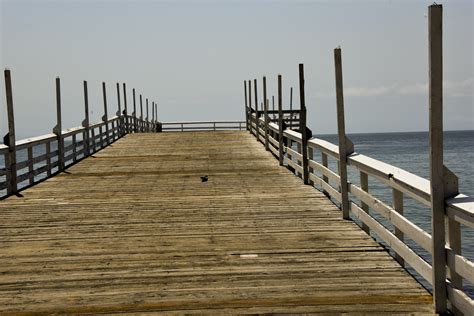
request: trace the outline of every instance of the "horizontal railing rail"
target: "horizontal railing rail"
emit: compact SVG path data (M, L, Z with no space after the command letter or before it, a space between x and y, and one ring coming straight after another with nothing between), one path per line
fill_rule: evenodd
M161 122L162 127L162 131L206 131L229 130L245 130L245 121L170 121L166 122Z
M432 239L430 234L406 218L400 210L383 202L375 196L367 191L367 183L364 188L348 181L349 192L358 200L350 200L350 210L353 217L358 219L364 226L367 233L373 232L385 242L395 252L395 256L402 265L407 264L420 274L426 281L432 284L432 266L404 241L407 236L431 255ZM464 225L474 229L474 198L460 194L446 201L446 210L448 226L452 228L450 240L446 241L447 262L446 267L451 275L447 280L449 300L454 306L468 315L474 303L472 299L463 291L462 280L474 285L474 263L460 253L461 238L459 225ZM429 180L423 178L399 168L355 152L347 157L347 165L359 172L362 178L372 178L385 184L393 190L393 196L399 200L404 194L425 205L430 205L430 197ZM308 166L309 178L314 186L324 192L338 204L342 202L340 175L338 171L331 170L328 165L328 156L339 162L339 151L338 146L324 140L312 137L308 142L308 152L309 162ZM282 134L283 142L284 164L298 176L302 178L303 172L302 138L301 133L286 128ZM258 133L255 120L251 119L251 132L255 135L259 135L259 141L265 143L265 129L268 130L269 150L276 158L280 159L279 148L280 141L279 126L274 123L269 123L266 127L264 119L258 120ZM390 231L378 218L369 213L369 209L375 212L393 225L394 230ZM322 164L314 159L318 151L321 158Z
M468 234L463 235L462 231L474 228L474 198L459 194L458 177L443 163L443 78L442 5L434 4L428 8L429 94L429 167L430 181L399 168L355 152L353 143L347 136L345 130L344 96L342 68L342 51L340 47L334 49L335 87L338 140L337 145L312 137L312 131L307 128L306 119L304 65L299 64L299 115L294 115L292 107L293 89L290 87L290 107L291 117L288 123L285 116L289 111L282 106L282 76L278 75L277 97L272 96L272 111L268 110L267 81L264 75L261 85L263 91L259 94L257 79L244 81L244 102L247 129L278 159L281 166L285 166L301 178L303 183L318 188L340 207L342 218L356 221L366 233L371 234L384 242L399 263L414 270L414 275L427 285L432 287L434 309L436 313L445 314L450 310L456 314L474 315L474 262L462 253L462 243L473 243ZM418 209L429 206L430 225L419 225L409 219L409 212L405 214L405 197ZM391 199L381 199L369 191L369 181L375 180L378 187L383 186L391 192ZM297 127L287 125L299 118ZM258 95L263 95L263 100L258 100ZM274 108L278 103L278 113ZM351 181L355 176L358 181Z
M245 121L194 121L172 122L158 122L154 118L150 121L134 115L121 114L120 116L114 116L106 120L83 126L66 129L57 134L52 133L16 141L12 147L6 144L0 144L0 198L4 198L57 174L78 161L93 154L109 145L129 133L158 132L164 131L233 130L245 130ZM13 154L15 163L7 164Z
M61 131L59 135L53 133L21 140L15 142L15 164L9 166L5 165L8 160L6 156L10 154L10 147L4 144L0 144L0 190L0 199L14 193L12 187L23 189L54 175L80 160L93 154L111 144L129 132L154 132L159 131L160 122L152 122L126 115L115 116L104 121L91 124L85 127L76 127ZM58 150L61 143L65 144L62 150ZM11 182L12 177L15 182Z

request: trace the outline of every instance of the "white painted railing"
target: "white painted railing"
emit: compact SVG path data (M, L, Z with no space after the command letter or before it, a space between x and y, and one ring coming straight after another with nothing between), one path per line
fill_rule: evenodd
M402 266L410 266L432 285L432 265L415 252L415 250L405 241L407 236L428 253L432 254L432 236L403 215L403 196L405 195L424 205L430 206L430 184L428 180L399 168L361 154L354 152L347 156L347 165L359 173L361 178L361 186L347 182L348 191L357 200L349 200L351 218L360 220L362 227L368 234L374 233L384 241L395 253L395 257ZM449 302L456 310L468 315L473 315L474 302L463 290L463 280L474 285L474 263L461 254L461 225L474 229L474 198L459 194L454 197L446 200L446 219L449 229L446 240L446 268L449 274L446 280ZM269 150L276 158L280 159L280 144L282 144L283 164L301 178L303 174L302 135L297 130L285 129L281 135L278 123L265 123L265 119L261 117L257 119L255 113L250 115L248 123L251 133L255 135L262 144L266 143L265 134L268 138ZM328 165L328 159L340 162L339 146L318 138L310 138L307 146L309 180L313 186L324 192L338 205L342 203L340 175L338 170L331 170ZM388 205L367 191L369 179L375 179L391 188L393 198L392 205ZM393 225L393 231L389 230L370 212L376 212ZM317 155L321 158L321 163L314 159Z

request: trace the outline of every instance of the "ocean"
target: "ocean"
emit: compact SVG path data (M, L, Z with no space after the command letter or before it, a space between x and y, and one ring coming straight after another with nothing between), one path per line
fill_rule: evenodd
M429 179L429 161L428 132L407 132L405 133L387 133L353 134L347 136L354 142L355 151L381 161L388 163L425 178ZM445 165L458 176L460 193L470 196L474 196L474 130L470 131L448 131L444 133L444 157ZM404 197L404 213L407 218L429 233L431 232L431 216L429 208L408 197ZM391 205L392 190L387 186L374 180L369 177L369 192L389 205ZM465 256L474 262L474 230L462 225L462 251ZM406 243L429 263L430 257L426 251L408 239ZM348 181L359 185L359 172L348 167ZM337 135L316 135L316 137L338 144ZM471 298L474 298L474 285L465 282L465 289ZM410 268L406 268L426 287L432 289L417 273ZM388 222L374 212L370 213L390 229L394 229ZM24 149L19 153L18 162L25 160L27 153ZM336 161L329 159L329 165L332 170L337 170ZM44 153L44 148L35 148L35 156ZM0 159L0 168L4 167L3 155ZM374 235L375 239L384 244L378 237ZM315 151L315 159L318 160L318 155ZM0 181L4 181L4 177L0 177ZM6 193L0 191L0 196Z

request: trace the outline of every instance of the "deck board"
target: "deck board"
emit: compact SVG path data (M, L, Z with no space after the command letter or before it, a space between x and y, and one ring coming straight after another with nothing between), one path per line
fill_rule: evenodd
M302 184L301 180L288 172L248 132L221 132L129 134L103 150L69 168L64 172L22 192L22 197L12 197L0 202L0 313L146 313L151 312L215 314L230 313L314 313L433 314L432 297L379 245L352 222L341 219L340 211L320 192ZM209 182L200 182L203 175L209 176Z

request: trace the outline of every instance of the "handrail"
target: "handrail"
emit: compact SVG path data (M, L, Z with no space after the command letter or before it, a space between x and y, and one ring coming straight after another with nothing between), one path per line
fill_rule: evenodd
M353 216L362 222L367 232L373 231L389 245L394 251L397 259L402 265L408 264L429 283L433 284L432 265L414 251L404 240L404 234L424 249L427 253L432 254L432 236L407 218L394 206L389 206L362 188L349 182L348 187L349 191L365 208L350 200L350 210ZM358 153L354 152L347 156L347 165L358 170L360 173L378 180L390 187L401 196L405 194L421 204L429 206L431 202L430 181L424 178L397 167ZM471 313L474 307L474 301L464 291L462 287L462 278L474 285L474 263L453 247L460 248L460 230L453 228L453 233L452 247L448 240L446 245L447 259L446 266L451 272L451 279L446 280L448 288L448 298L453 305L467 315ZM315 150L320 152L323 157L331 157L337 161L340 159L339 146L318 138L314 137L308 140L309 170L309 178L314 186L325 192L338 203L342 202L340 190L341 183L339 173L330 169L326 161L321 164L312 159ZM450 225L463 225L474 228L474 198L460 194L455 197L446 200L446 214ZM284 139L283 156L284 165L300 177L303 172L302 161L302 133L286 128L281 135ZM272 122L266 125L269 132L269 151L279 160L279 125ZM263 136L266 124L263 117L256 118L256 115L249 115L248 120L249 131L257 137L260 142L265 143ZM369 208L378 213L395 227L394 233L389 230L367 211ZM299 149L292 148L292 143L296 145ZM458 238L459 245L455 246Z
M104 148L133 130L138 125L141 127L135 132L155 132L159 130L159 122L154 122L148 121L127 115L109 117L106 121L101 121L91 124L86 127L82 126L61 130L59 134L52 133L15 141L14 151L16 164L9 166L6 165L6 159L9 152L9 146L0 143L0 155L4 156L5 167L0 166L0 176L5 180L0 179L0 198L4 198L15 192L8 191L11 184L11 173L15 174L14 186L23 189L35 184L62 171L61 166L58 161L62 152L62 160L64 160L64 169L78 161ZM59 138L63 141L71 142L64 146L62 151L57 148ZM19 152L26 150L26 156L19 155ZM106 124L110 127L107 129L103 128Z
M78 126L62 130L59 135L52 133L15 141L15 152L18 160L13 168L9 168L0 166L0 177L10 177L8 172L15 172L17 176L15 184L23 189L41 181L45 177L50 177L61 171L58 163L52 161L58 159L60 152L56 149L58 137L69 142L63 147L64 154L65 168L82 159L104 148L128 133L137 132L153 132L174 130L178 131L197 130L241 130L245 128L245 121L185 121L169 122L148 121L132 115L112 116L105 121L100 121L84 126ZM11 192L3 193L1 191L8 188L8 179L3 180L0 178L0 198L8 196ZM9 146L0 143L0 155L6 156L9 151ZM17 154L21 150L27 150L27 157L22 157ZM38 153L33 152L33 148L39 148ZM105 129L106 123L110 128Z
M241 123L243 124L246 122L244 121L234 121L230 120L232 121L165 121L160 123L164 126L167 125L185 124L184 125L204 124L224 124L228 123L232 124L237 123L237 124Z

